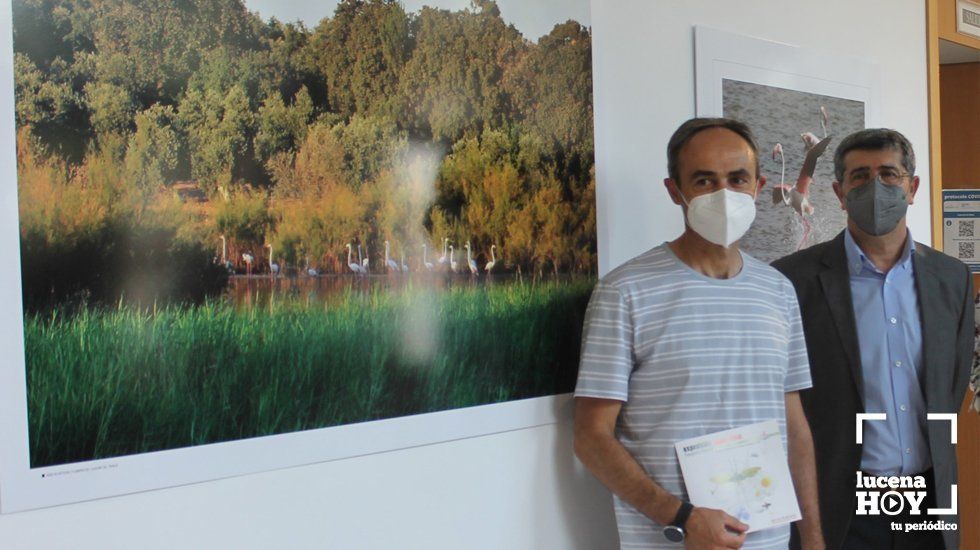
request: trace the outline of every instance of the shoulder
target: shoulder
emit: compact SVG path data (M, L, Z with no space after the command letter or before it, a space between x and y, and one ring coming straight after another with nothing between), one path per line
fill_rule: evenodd
M963 278L965 273L968 278L970 275L969 268L961 261L947 254L936 250L931 247L916 241L914 254L919 263L926 266L936 274L940 276L947 276L951 278Z
M767 288L780 290L785 298L795 300L796 296L792 282L780 271L774 267L743 252L742 253L744 268L748 270L746 274L750 281L762 284Z
M793 253L774 261L771 265L776 269L785 274L801 269L810 269L816 264L820 263L826 254L835 246L843 246L836 238L809 247Z
M612 288L626 295L638 287L643 287L654 283L657 278L676 271L676 265L670 252L666 249L666 245L662 244L647 251L627 261L613 269L600 279L599 285L606 288Z

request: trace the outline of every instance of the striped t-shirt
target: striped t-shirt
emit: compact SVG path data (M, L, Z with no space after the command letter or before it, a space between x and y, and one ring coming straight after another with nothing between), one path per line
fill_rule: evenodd
M617 424L617 437L655 482L680 499L688 499L674 446L676 441L772 419L778 420L786 450L784 393L811 387L810 372L798 305L792 284L774 269L742 252L743 268L731 279L716 279L705 276L681 262L665 243L623 264L601 279L594 291L586 315L579 375L575 396L624 400ZM662 537L663 528L614 495L616 516L622 548L680 548ZM786 526L749 533L743 549L787 548L790 529Z

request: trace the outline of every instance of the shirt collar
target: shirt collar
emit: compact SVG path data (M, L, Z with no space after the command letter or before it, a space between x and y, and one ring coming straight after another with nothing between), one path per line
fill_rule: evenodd
M849 229L845 229L844 241L849 273L853 276L858 275L866 268L872 272L882 274L882 272L871 262L863 251L857 244L852 235ZM910 230L907 229L907 236L902 255L893 268L907 271L911 269L911 262L912 254L915 250L915 243Z

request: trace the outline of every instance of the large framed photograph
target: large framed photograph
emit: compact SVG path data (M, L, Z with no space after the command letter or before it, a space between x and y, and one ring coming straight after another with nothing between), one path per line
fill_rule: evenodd
M589 0L563 0L531 7L517 0L399 2L387 0L280 3L259 0L170 3L15 0L0 7L0 251L7 260L0 270L0 344L7 352L0 369L0 511L6 513L553 423L575 385L583 314L596 278L596 233Z
M861 58L802 48L699 26L695 30L696 84L697 116L725 116L747 123L755 134L760 150L760 172L768 181L757 199L757 216L753 225L740 242L740 249L761 260L769 262L806 247L832 238L846 226L846 215L833 191L833 151L840 139L857 130L878 125L879 77L877 65Z

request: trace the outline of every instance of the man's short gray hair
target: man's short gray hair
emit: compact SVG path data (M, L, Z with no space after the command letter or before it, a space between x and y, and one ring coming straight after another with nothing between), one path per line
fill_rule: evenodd
M845 169L844 158L848 152L856 150L873 151L892 149L902 153L902 165L909 175L915 175L915 155L911 144L906 137L899 132L891 129L876 128L861 130L849 135L841 141L835 151L834 160L835 177L837 181L843 183L845 175Z
M699 132L714 128L725 128L735 133L744 139L750 147L755 157L755 177L759 178L760 166L758 148L751 130L745 123L729 118L692 118L683 123L672 135L669 141L667 149L669 177L680 185L679 170L679 155L682 148Z

